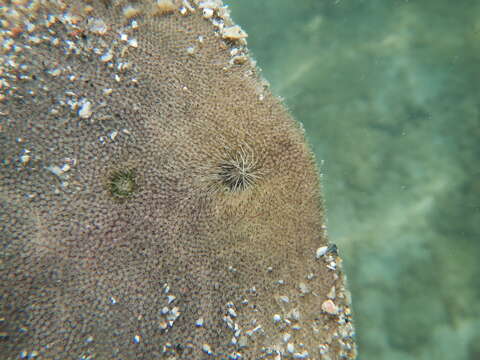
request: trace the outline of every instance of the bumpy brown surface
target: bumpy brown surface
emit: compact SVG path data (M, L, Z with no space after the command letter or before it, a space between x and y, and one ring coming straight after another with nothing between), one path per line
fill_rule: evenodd
M332 359L353 358L355 353L348 297L336 252L324 252L327 241L316 169L301 130L259 77L245 47L244 33L233 24L220 1L16 1L0 9L2 47L0 60L1 218L1 297L0 342L2 359L32 358L51 359Z

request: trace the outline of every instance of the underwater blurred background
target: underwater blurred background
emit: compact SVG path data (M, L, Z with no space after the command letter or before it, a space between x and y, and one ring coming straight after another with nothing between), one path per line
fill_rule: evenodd
M303 123L319 164L327 207L330 240L338 245L342 255L352 291L360 359L404 360L433 359L480 360L480 100L480 2L475 0L450 1L446 0L272 0L226 0L232 11L232 16L249 34L249 47L276 95L283 97L293 115Z

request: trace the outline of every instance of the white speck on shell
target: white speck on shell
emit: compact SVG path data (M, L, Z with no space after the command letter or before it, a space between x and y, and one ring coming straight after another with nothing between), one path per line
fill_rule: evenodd
M238 317L237 316L237 315L234 309L232 308L228 308L228 314L234 318Z
M248 36L245 31L242 30L240 26L236 25L233 26L225 27L224 27L222 31L222 36L224 39L233 40L237 40L246 38Z
M207 19L209 19L213 16L214 12L213 9L209 8L204 8L203 11L203 17Z
M133 5L127 5L123 10L123 15L128 19L129 19L136 16L140 14L140 9L137 8L132 6Z
M90 31L98 35L102 35L106 34L107 30L108 30L107 26L103 20L101 19L94 19L91 23L90 27Z
M327 263L327 268L329 268L331 270L335 271L337 267L337 265L335 261L331 261L328 265Z
M305 283L301 282L298 286L300 291L302 295L308 294L310 291L310 289Z
M328 298L332 300L334 300L336 297L336 290L335 286L332 286L332 288L330 290L327 294L327 298Z
M55 175L57 176L61 176L63 173L63 171L61 167L54 165L52 165L46 168Z
M138 40L134 38L133 38L129 40L128 41L128 45L134 48L137 48L138 46Z
M86 119L90 118L92 114L92 104L91 102L87 100L83 100L81 103L81 106L79 110L78 109L78 114L81 118Z
M295 353L293 356L294 359L305 359L309 358L309 354L308 351L304 350L306 351L304 351L300 353Z
M113 142L118 134L118 131L117 130L113 130L109 135L110 138Z
M31 160L31 156L29 155L30 151L31 150L25 149L23 149L23 153L24 154L20 155L20 160L23 165L25 165Z
M203 344L202 348L203 352L207 353L209 355L213 354L212 353L212 351L210 345L205 343L206 344Z
M321 308L324 312L329 314L332 315L337 315L339 310L337 306L331 299L324 301L321 306Z
M328 250L328 246L323 246L319 248L316 251L316 258L318 259L326 254Z
M287 318L289 318L291 320L299 321L300 319L300 312L298 308L293 308L295 309L290 310L288 314L287 313Z

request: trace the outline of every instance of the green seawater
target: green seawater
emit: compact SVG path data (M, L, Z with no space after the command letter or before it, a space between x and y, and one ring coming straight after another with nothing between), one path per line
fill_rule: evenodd
M353 299L360 359L377 360L480 360L480 0L270 0L229 0L233 17L249 34L248 42L253 55L276 94L283 97L293 115L303 123L319 164L328 213L330 239L339 246L349 278Z

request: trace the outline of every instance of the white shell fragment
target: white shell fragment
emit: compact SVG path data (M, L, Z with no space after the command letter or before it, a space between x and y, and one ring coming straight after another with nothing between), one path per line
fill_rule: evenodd
M86 100L84 100L81 104L79 111L78 109L78 114L81 118L86 119L90 118L92 114L92 104L90 101Z
M337 315L339 311L337 305L330 299L323 302L321 307L323 311L331 315Z
M203 344L202 349L206 354L211 355L212 353L212 352L211 348L209 344Z
M247 38L247 33L241 29L241 27L237 25L236 25L228 27L224 27L222 32L222 36L224 39L233 40L237 40Z
M316 258L318 259L325 255L326 254L328 250L328 246L321 246L323 247L319 247L316 251Z

